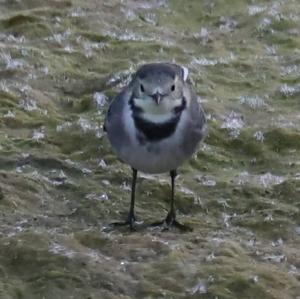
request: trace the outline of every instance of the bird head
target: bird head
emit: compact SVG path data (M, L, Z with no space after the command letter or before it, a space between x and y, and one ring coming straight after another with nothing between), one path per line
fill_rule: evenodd
M137 72L132 80L131 85L133 92L133 100L135 105L140 108L146 113L155 114L165 114L171 112L176 107L181 104L183 97L184 86L187 79L188 71L184 68L174 64L155 63L142 66Z

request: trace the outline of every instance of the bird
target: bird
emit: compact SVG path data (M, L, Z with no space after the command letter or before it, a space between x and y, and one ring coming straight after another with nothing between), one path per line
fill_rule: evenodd
M177 175L177 168L196 152L199 142L206 136L207 128L207 123L204 111L197 99L198 97L193 89L187 68L178 64L156 62L143 65L133 75L129 84L112 100L107 111L103 127L106 132L113 150L119 159L132 167L131 201L127 219L123 222L115 222L114 225L128 225L132 231L137 220L135 214L135 191L138 172L157 174L169 172L171 180L171 192L170 209L166 218L162 221L154 223L154 225L163 225L166 229L176 227L184 231L193 230L189 226L182 224L176 220L175 199L175 179Z

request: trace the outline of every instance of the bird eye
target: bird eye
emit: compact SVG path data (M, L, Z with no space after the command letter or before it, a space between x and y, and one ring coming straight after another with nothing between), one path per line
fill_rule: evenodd
M145 89L143 85L141 83L140 88L141 92L145 92Z
M175 85L172 85L171 87L171 91L175 91Z

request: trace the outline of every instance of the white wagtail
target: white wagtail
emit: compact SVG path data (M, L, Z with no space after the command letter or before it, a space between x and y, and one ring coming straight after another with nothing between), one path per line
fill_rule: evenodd
M205 115L200 105L197 101L197 96L191 87L188 77L188 69L175 64L161 63L145 64L135 73L131 82L113 100L108 110L104 126L113 149L120 159L131 166L133 171L130 208L127 221L114 224L128 224L132 230L136 218L134 212L136 178L138 171L149 173L158 173L169 172L171 177L171 208L165 220L159 223L168 226L175 226L183 230L190 229L177 222L174 205L174 184L176 175L176 169L188 158L194 153L200 140L204 137L206 129L206 122Z

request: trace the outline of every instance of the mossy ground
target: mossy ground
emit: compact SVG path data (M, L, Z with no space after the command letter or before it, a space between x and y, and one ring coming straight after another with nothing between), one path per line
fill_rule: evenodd
M18 1L5 0L0 2L0 220L0 297L4 299L101 298L187 298L232 299L236 298L295 299L300 293L300 205L300 59L300 14L298 1L163 1L53 1L30 0ZM168 176L141 176L138 181L136 213L144 222L134 233L124 229L107 230L107 224L126 216L129 204L131 170L114 156L102 128L103 119L109 102L128 80L139 65L153 61L173 61L186 65L208 116L209 134L197 154L180 169L177 181L176 201L179 219L195 228L192 233L183 234L175 230L167 232L149 229L148 224L165 217L169 204L170 185ZM96 105L95 92L104 92L103 105Z

